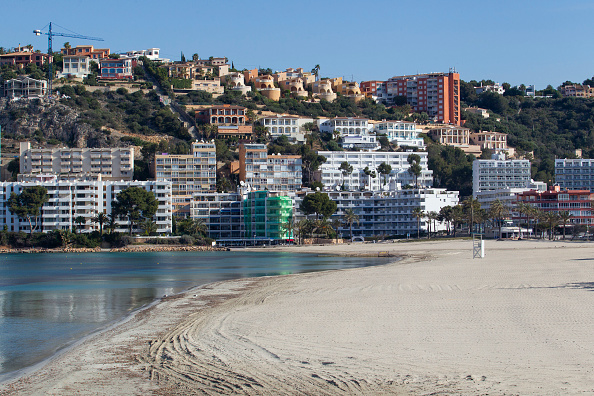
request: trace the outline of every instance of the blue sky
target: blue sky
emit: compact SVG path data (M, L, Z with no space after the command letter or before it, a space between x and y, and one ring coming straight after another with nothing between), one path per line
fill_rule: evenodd
M103 0L98 2L55 0L13 0L2 5L4 17L0 26L0 47L32 44L38 49L47 50L47 36L36 37L31 31L45 27L50 21L82 35L102 37L105 43L55 37L54 49L59 49L66 40L73 45L91 43L109 48L114 52L160 47L162 56L179 61L181 51L189 58L195 52L201 57L226 56L238 68L269 67L275 70L300 67L309 70L319 63L323 77L341 76L358 81L375 79L384 80L395 75L445 71L454 66L463 80L488 79L513 84L535 84L538 90L549 84L556 86L567 80L579 82L594 75L594 53L588 45L594 35L594 25L587 22L594 9L594 2L588 1L441 1L433 0L309 1L209 1ZM55 32L69 32L56 26Z

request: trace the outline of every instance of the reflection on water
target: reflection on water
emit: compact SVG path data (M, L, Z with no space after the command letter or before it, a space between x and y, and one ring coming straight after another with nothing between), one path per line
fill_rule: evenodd
M383 264L391 260L385 259L346 257L333 257L270 252L264 253L236 252L156 252L150 253L26 254L0 255L0 381L3 374L32 365L45 359L61 348L91 332L121 318L131 311L149 303L166 294L170 295L194 286L229 279L286 274Z

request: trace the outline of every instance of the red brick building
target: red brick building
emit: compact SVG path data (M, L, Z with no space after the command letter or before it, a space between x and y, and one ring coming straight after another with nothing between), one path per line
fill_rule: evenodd
M517 194L517 202L523 202L535 207L545 212L561 212L568 211L572 216L571 223L576 224L593 224L593 219L591 203L594 198L594 194L587 190L563 190L558 186L551 186L547 191L539 192L532 190ZM519 215L514 217L515 220L520 219ZM525 220L525 214L521 217Z
M360 83L360 89L361 93L365 95L367 97L376 96L378 87L379 87L386 82L383 81L374 80L372 81L364 81Z
M431 120L441 123L461 125L460 110L460 78L459 74L451 71L448 73L435 73L414 75L396 76L389 79L386 83L387 96L391 98L398 96L405 97L408 104L412 107L415 112L426 112Z

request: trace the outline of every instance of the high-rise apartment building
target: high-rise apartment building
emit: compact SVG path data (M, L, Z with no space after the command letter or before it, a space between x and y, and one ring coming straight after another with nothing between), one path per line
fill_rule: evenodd
M76 148L32 149L30 142L20 142L20 170L19 180L29 180L31 175L58 175L58 179L67 179L75 176L80 179L96 179L99 174L103 180L132 180L134 165L134 147L106 148Z
M29 232L30 228L27 220L18 217L10 212L7 202L12 193L20 194L25 187L42 186L47 190L49 200L41 209L41 215L36 221L38 226L37 231L48 232L55 230L72 230L75 225L76 218L80 216L86 221L82 226L76 226L80 232L91 232L99 229L99 225L90 220L100 213L110 215L112 211L112 206L121 191L132 186L140 187L153 193L158 202L158 208L153 220L156 224L158 233L170 233L172 229L171 183L167 182L145 181L125 181L103 180L82 180L72 181L58 180L55 176L50 180L19 182L6 182L0 183L0 229L5 227L10 231L22 231ZM116 232L128 232L129 220L120 219L116 221Z
M426 112L430 118L438 122L459 125L461 124L460 113L460 78L459 73L450 72L448 73L435 73L414 75L396 76L389 79L386 83L386 88L388 97L393 98L397 96L405 97L408 104L417 112Z
M588 190L594 192L594 159L555 159L555 181L562 189L581 190Z
M300 155L288 155L274 154L268 155L266 144L241 144L239 148L239 173L240 181L247 183L255 190L284 191L293 191L301 189L302 181L302 160Z
M200 192L212 192L216 191L216 147L214 143L197 142L192 142L192 153L183 155L171 155L166 153L156 154L153 169L156 181L170 181L172 184L172 193L173 197L174 211L183 215L190 215L190 203L192 199L192 194Z

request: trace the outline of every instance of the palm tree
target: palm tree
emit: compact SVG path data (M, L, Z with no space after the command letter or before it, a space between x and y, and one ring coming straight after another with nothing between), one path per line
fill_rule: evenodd
M464 200L462 204L466 218L469 222L469 234L473 235L472 234L474 228L474 224L479 224L484 216L484 211L481 209L479 201L470 196Z
M549 233L549 240L553 240L553 232L554 228L558 225L559 221L559 215L556 213L552 211L548 211L547 213L546 211L544 216L548 227Z
M435 222L438 218L438 213L434 211L431 211L426 214L429 222L429 226L428 239L430 239L431 229L431 225L433 225L433 232L436 233L436 226Z
M337 218L333 218L330 223L335 232L336 238L336 243L338 243L339 232L338 230L342 224L341 220Z
M498 199L497 199L491 203L488 214L488 217L493 220L494 225L498 227L499 231L499 236L501 239L501 230L504 217L506 219L509 214L509 209Z
M558 213L558 219L561 223L563 227L563 240L565 240L566 234L566 226L567 224L573 216L572 214L571 214L567 211L562 211Z
M445 206L440 209L438 216L438 220L442 222L445 222L446 224L447 235L449 236L451 231L451 222L453 218L453 208L450 206Z
M351 208L345 210L345 212L343 216L343 221L345 224L349 226L350 231L350 235L351 243L353 240L353 233L352 229L353 223L359 224L359 216L354 212L355 211Z
M141 223L141 226L147 236L152 234L156 232L158 228L157 224L152 220L152 219L148 218Z
M100 228L100 233L102 236L103 232L103 224L105 224L109 221L109 217L105 214L104 213L100 213L91 219L91 222L96 223L98 223Z
M453 224L453 235L455 238L456 234L456 230L458 225L464 220L464 215L463 208L461 205L457 205L452 208L452 214L451 216Z
M294 234L296 227L295 220L293 216L287 218L286 222L282 224L281 225L281 229L285 237L287 237L283 239L289 239L294 238Z
M86 218L85 218L82 216L77 216L74 220L74 221L77 225L78 226L74 229L76 230L83 227L83 226L86 222Z
M111 234L117 229L116 216L112 214L110 214L109 216L108 214L108 219L107 228Z
M420 208L422 207L416 207L412 212L413 217L417 219L417 239L420 239L420 220L425 217L425 212Z
M316 81L318 81L320 66L319 64L316 64L312 70L311 73L315 75L316 77Z
M522 222L523 215L527 215L530 211L531 205L527 204L527 203L522 201L518 201L516 204L516 211L518 212L519 216L519 223L518 221L519 229L519 235L521 239L522 237L522 226L521 222Z

